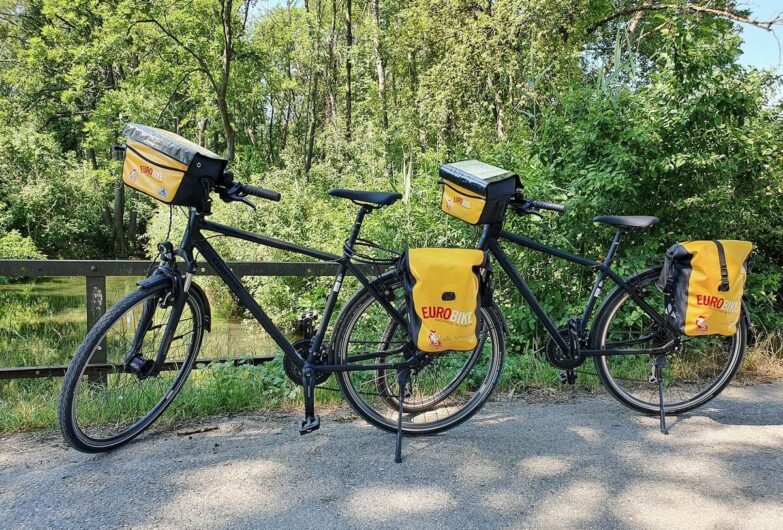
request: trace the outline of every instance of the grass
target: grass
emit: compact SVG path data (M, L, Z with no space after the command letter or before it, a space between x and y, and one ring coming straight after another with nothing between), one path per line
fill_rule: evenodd
M0 285L0 366L29 366L67 364L86 332L83 279L51 279L22 284ZM181 393L160 421L162 425L172 425L182 421L204 416L276 409L301 411L302 393L285 375L280 359L257 366L225 364L216 364L194 370ZM61 379L32 379L0 382L0 432L8 432L56 428L56 402ZM201 358L238 358L279 353L276 347L258 327L217 314L213 316L213 332L205 337ZM558 371L537 354L522 354L509 348L500 388L501 392L511 395L546 389L559 389ZM783 335L779 332L766 335L749 348L738 380L742 383L783 380ZM598 390L601 385L589 361L579 368L578 385L590 391ZM134 279L109 279L107 286L109 305L133 287ZM342 399L337 391L318 391L319 406L333 405ZM333 377L323 386L337 388ZM110 403L105 410L112 410Z

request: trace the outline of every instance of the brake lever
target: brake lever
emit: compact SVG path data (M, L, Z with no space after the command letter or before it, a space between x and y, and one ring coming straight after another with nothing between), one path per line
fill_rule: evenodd
M226 193L227 197L232 201L242 202L243 203L255 210L257 210L256 204L246 198L248 194L241 192L241 184L235 183Z
M257 208L255 204L251 201L242 196L232 196L232 199L236 201L241 202L247 205L252 208L252 209L257 210Z
M538 209L532 207L532 201L528 199L525 203L517 207L519 211L527 215L533 215L537 216L542 219L544 218Z

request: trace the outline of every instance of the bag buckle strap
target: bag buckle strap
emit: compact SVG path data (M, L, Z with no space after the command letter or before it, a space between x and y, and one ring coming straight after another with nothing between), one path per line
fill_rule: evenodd
M721 282L718 288L718 292L726 292L730 290L730 286L726 261L725 252L724 248L722 244L719 240L713 240L717 248L721 272Z

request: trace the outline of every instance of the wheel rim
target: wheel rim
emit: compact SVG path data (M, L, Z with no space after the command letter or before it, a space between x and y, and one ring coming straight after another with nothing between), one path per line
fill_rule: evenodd
M482 340L476 349L466 352L445 352L431 358L431 363L411 376L410 395L404 399L403 429L409 432L426 431L443 428L459 421L475 410L488 396L494 388L500 369L501 355L496 354L501 338L488 310L482 309L483 323ZM348 320L338 341L337 352L342 363L350 362L350 356L373 351L384 351L399 347L408 342L407 330L393 321L374 298L367 296ZM340 373L339 377L351 403L360 408L357 412L391 428L396 428L399 402L399 387L394 370L370 370L366 371ZM383 362L400 362L402 355L390 355L385 358L365 362L369 366ZM401 286L398 282L392 288L401 297ZM461 370L470 369L468 374L462 375Z
M173 369L161 371L158 376L141 380L136 375L117 368L123 365L146 301L159 298L154 293L135 304L120 316L96 343L81 371L73 396L71 416L76 435L85 444L96 447L109 446L120 443L140 433L159 416L176 396L194 360L193 353L201 340L203 316L198 305L190 297L185 305L165 361L173 364ZM145 358L153 360L165 326L171 314L171 308L157 308L152 322L138 350ZM97 376L85 374L89 365L98 363L101 345L105 345L106 362L111 368Z
M740 354L742 329L739 323L735 335L728 337L717 336L693 337L682 336L681 344L678 351L666 355L666 366L664 370L664 399L667 410L691 408L710 399L714 394L714 390L722 388L734 372ZM597 359L608 386L622 398L637 407L649 411L659 410L658 383L649 379L652 374L653 355L632 355L628 356L604 356ZM627 292L613 308L600 335L600 347L611 347L619 342L628 348L640 348L656 346L662 343L660 329L630 298ZM663 295L653 284L656 279L651 277L639 289L648 304L654 308L664 308Z

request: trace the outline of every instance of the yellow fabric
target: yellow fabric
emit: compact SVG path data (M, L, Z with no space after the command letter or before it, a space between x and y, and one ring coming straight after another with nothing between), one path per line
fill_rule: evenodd
M421 351L433 353L451 350L462 351L471 350L477 346L477 329L478 299L480 287L478 273L475 269L484 263L484 254L481 250L466 249L421 248L408 250L408 265L410 274L415 280L412 290L411 296L416 316L421 324L416 339L417 346Z
M441 207L444 212L458 218L471 224L476 224L479 219L486 204L485 199L477 194L450 182L444 182L443 189L442 203Z
M741 305L747 273L745 263L752 249L752 243L745 241L721 240L724 250L730 289L724 292L718 290L721 283L721 270L718 249L714 241L696 241L684 243L683 247L692 255L684 333L689 336L716 335L730 336L735 334L741 310Z
M126 144L125 162L123 168L123 180L125 184L165 203L170 203L173 199L177 192L188 166L148 146L129 139Z

